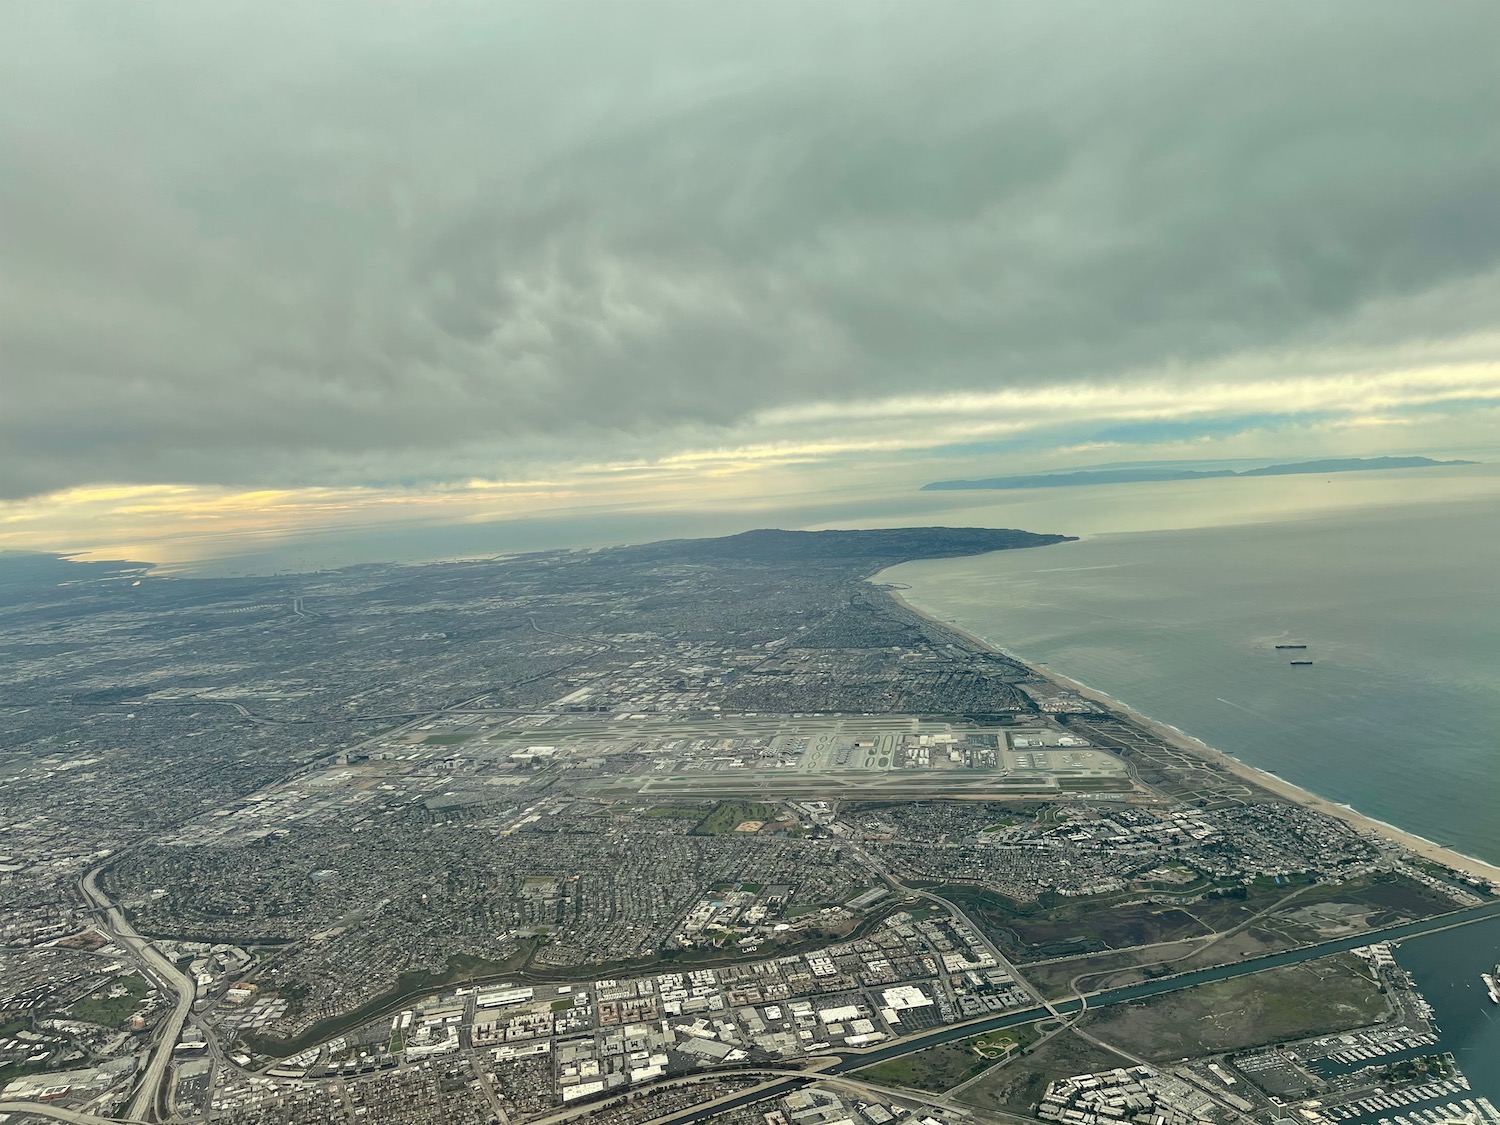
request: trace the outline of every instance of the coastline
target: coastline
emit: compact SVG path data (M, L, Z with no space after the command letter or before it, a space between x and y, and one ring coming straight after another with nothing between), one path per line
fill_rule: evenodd
M868 579L910 612L959 635L983 649L997 653L1025 666L1033 675L1075 693L1153 733L1174 748L1202 757L1232 774L1271 793L1341 821L1366 834L1375 835L1403 847L1420 857L1500 887L1500 866L1464 854L1380 820L1365 815L1353 807L1327 799L1277 775L1252 766L1217 749L1178 728L1147 715L1102 692L1049 668L1043 670L1024 660L989 639L939 617L902 596L904 592L878 580L879 574Z

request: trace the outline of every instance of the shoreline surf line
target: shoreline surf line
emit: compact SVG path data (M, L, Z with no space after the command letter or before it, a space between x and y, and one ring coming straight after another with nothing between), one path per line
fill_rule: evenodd
M1359 831L1396 843L1418 856L1495 886L1500 886L1500 866L1463 853L1363 813L1352 806L1319 795L1269 771L1258 768L1213 747L1177 727L1147 715L1113 697L1056 671L1049 665L1042 669L983 636L943 618L902 596L910 592L891 589L876 576L866 579L911 612L965 638L983 649L994 652L1025 666L1033 675L1079 695L1157 735L1174 748L1194 754L1271 793L1349 824Z

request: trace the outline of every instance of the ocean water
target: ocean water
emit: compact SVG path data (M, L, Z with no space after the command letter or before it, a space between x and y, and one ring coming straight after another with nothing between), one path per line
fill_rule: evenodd
M1030 663L1043 664L1246 761L1364 813L1474 856L1500 864L1500 500L1493 473L1482 473L1472 495L1431 501L1398 494L1397 501L1274 515L1274 504L1250 506L1255 522L1235 521L1232 512L1212 511L1208 526L1110 533L1048 548L906 564L885 571L879 580L909 584L905 597L937 618L954 622ZM1089 532L1068 520L1065 496L1045 530ZM1143 503L1136 489L1119 487L1117 504ZM1306 653L1275 649L1276 643L1305 643ZM1314 660L1311 667L1290 666L1293 657Z
M1500 1106L1500 1006L1491 1003L1479 975L1491 971L1500 956L1500 920L1491 920L1406 941L1397 950L1397 961L1412 974L1418 989L1432 1005L1443 1049L1451 1052L1459 1066L1470 1079L1474 1095L1484 1095Z

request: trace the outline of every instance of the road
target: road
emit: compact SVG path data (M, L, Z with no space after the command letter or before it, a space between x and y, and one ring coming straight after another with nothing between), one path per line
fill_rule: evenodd
M25 1101L0 1101L0 1114L24 1113L79 1125L129 1125L134 1119L116 1118L105 1118L55 1105Z
M152 1120L163 1101L164 1088L175 1046L189 1017L197 986L132 927L122 911L96 884L102 865L88 872L81 884L84 895L99 914L102 925L164 995L176 994L171 1011L157 1025L147 1062L128 1108L128 1116L133 1119Z
M843 1074L937 1045L1045 1018L1065 1018L1089 1008L1104 1007L1326 957L1365 945L1410 938L1500 916L1500 901L1450 913L1217 967L1186 972L1135 985L1097 992L1065 1001L1055 1001L942 1028L857 1053L848 1053L823 1069L828 1076ZM159 1025L151 1056L128 1111L130 1120L154 1120L174 1047L189 1016L196 986L132 928L121 912L96 885L101 868L95 868L82 881L83 890L110 933L164 992L175 992L178 999L170 1015ZM706 1109L701 1115L690 1113L673 1121L687 1125L728 1109L777 1096L818 1079L816 1072L791 1077ZM41 1103L14 1101L0 1103L0 1112L26 1112L87 1125L109 1120Z
M1058 1014L1040 990L1030 983L976 922L955 903L930 890L910 887L902 882L861 845L851 844L851 851L898 896L914 896L943 906L955 919L962 919L998 968L1008 973L1021 988L1054 1014Z
M1210 969L1196 970L1142 984L1088 994L1086 998L1054 1002L1049 1008L1035 1006L957 1025L951 1025L884 1046L847 1054L824 1070L828 1076L848 1073L933 1046L1053 1016L1067 1017L1081 1012L1086 1005L1091 1010L1329 956L1364 945L1401 940L1500 916L1500 901L1451 913L1326 942L1318 945L1255 958ZM819 1079L817 1074L786 1078L705 1110L674 1118L674 1125L690 1125L731 1109L783 1094Z
M938 1029L887 1046L869 1049L828 1069L832 1072L843 1072L901 1056L923 1048L1055 1015L1070 1016L1084 1009L1104 1007L1313 960L1367 945L1400 940L1500 916L1500 901L1476 907L1291 950L1206 969L1194 970L1134 985L1091 993L1085 997L1053 1002L1049 1008L1038 1006Z

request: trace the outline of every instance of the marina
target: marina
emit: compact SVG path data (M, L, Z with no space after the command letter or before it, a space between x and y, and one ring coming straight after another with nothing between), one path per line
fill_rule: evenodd
M1500 1019L1496 1019L1492 989L1481 979L1494 964L1496 948L1500 948L1500 923L1492 920L1404 941L1395 946L1396 960L1409 974L1431 1009L1439 1038L1438 1050L1450 1054L1471 1083L1473 1092L1500 1104Z

